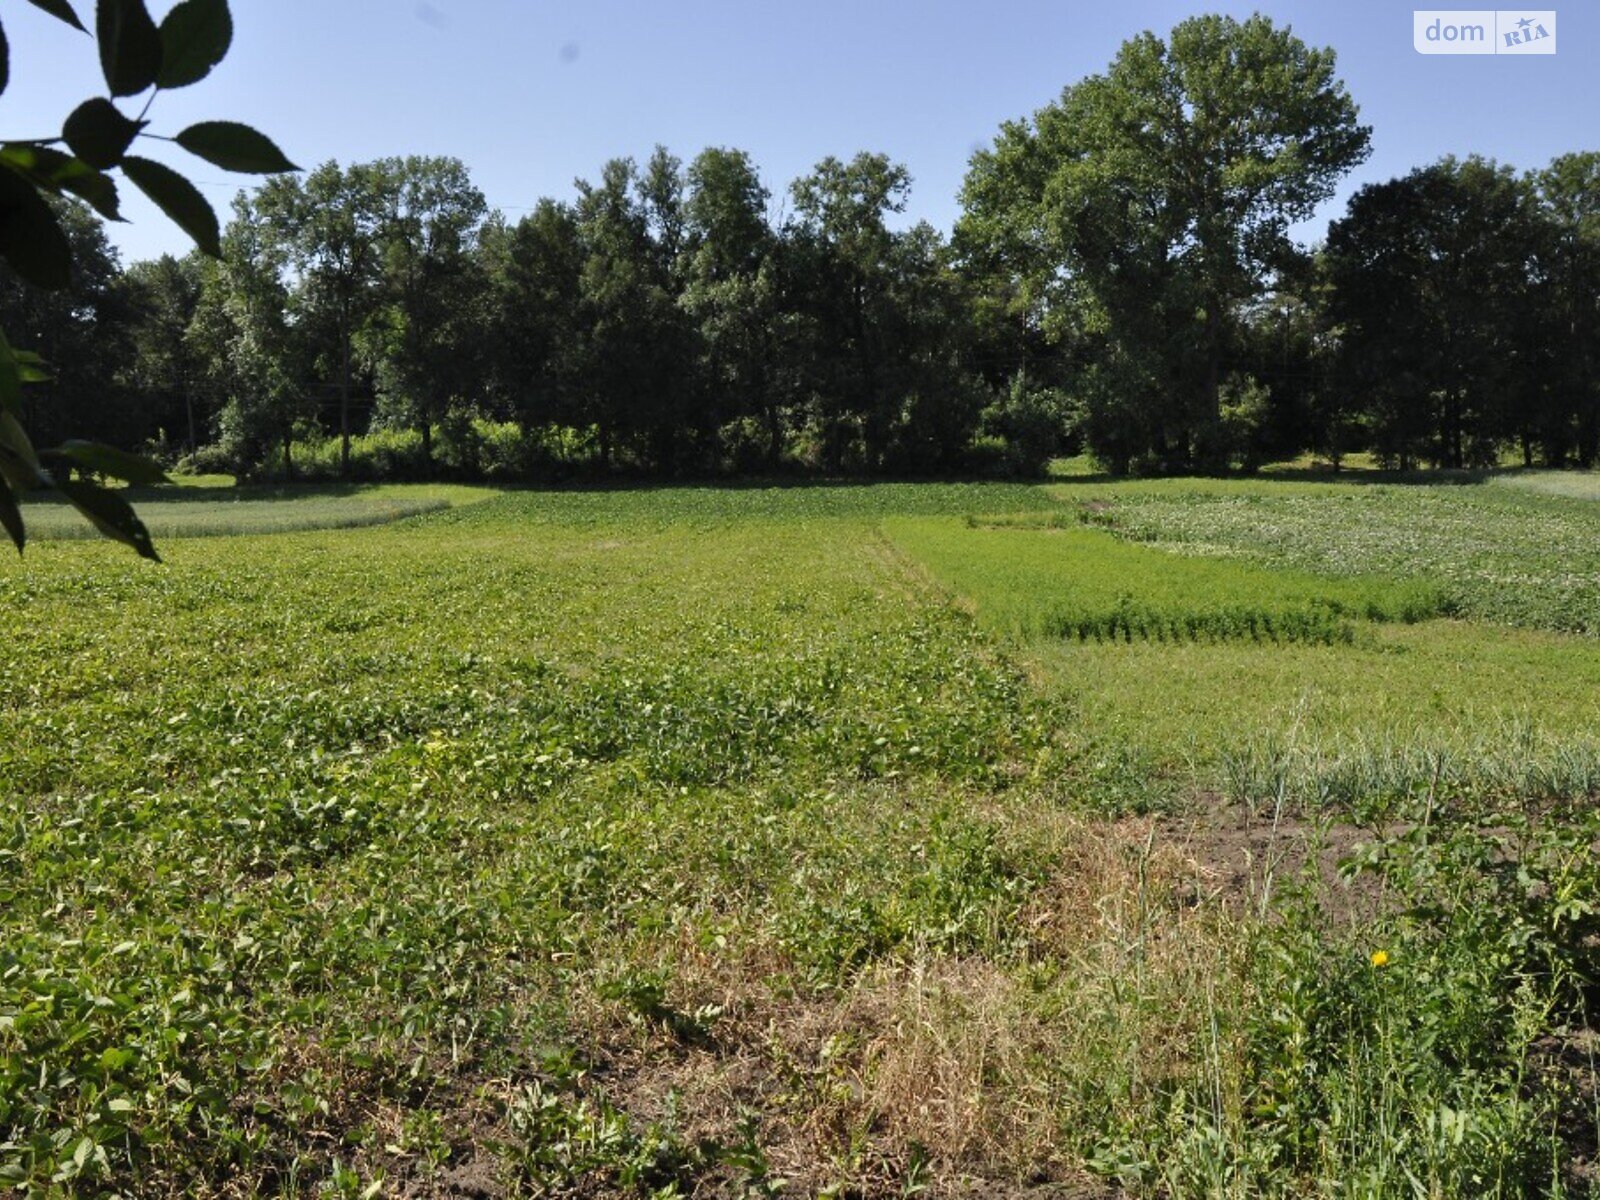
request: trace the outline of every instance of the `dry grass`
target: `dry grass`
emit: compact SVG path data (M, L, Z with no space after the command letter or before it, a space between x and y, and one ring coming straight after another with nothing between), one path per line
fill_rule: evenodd
M1193 906L1195 877L1207 869L1151 820L1103 822L1017 804L991 813L1054 864L1024 916L1026 946L1013 960L920 954L876 965L839 992L795 993L787 984L794 967L777 948L756 941L712 953L688 937L659 944L654 957L673 968L667 1007L682 1014L714 1006L721 1011L705 1041L690 1040L590 990L572 1008L577 1042L603 1048L583 1082L643 1122L672 1118L685 1141L729 1144L752 1112L761 1112L760 1139L773 1173L803 1195L900 1196L911 1179L938 1195L1105 1195L1105 1185L1082 1172L1083 1146L1072 1141L1076 1106L1110 1074L1133 1081L1160 1081L1190 1071L1207 998L1230 968L1230 944L1220 906Z

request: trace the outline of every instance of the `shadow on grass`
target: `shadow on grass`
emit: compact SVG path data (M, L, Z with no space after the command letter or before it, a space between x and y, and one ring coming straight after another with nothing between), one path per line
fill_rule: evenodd
M1222 476L1229 478L1292 482L1338 483L1357 485L1423 486L1467 486L1483 484L1495 476L1519 473L1526 468L1441 468L1408 470L1347 469L1338 471L1305 467L1286 467L1280 469L1266 470L1249 475Z
M1546 472L1546 468L1423 469L1406 471L1360 468L1333 469L1294 466L1268 467L1260 471L1152 475L1116 474L1102 470L1023 477L1011 477L973 473L941 475L855 475L821 476L782 474L742 476L690 476L667 478L621 474L580 476L507 482L434 480L269 482L214 486L126 487L120 493L133 504L156 502L164 504L230 503L318 498L332 499L361 498L380 488L401 484L491 487L505 492L644 493L690 490L747 491L825 491L922 484L985 487L1044 485L1074 487L1166 482L1190 479L1203 482L1269 482L1404 486L1473 486L1494 478ZM55 493L41 492L28 496L29 504L66 504Z
M1138 475L1134 474L1118 475L1104 471L1057 476L1043 481L1058 487L1069 487L1117 484L1126 485L1170 483L1188 480L1200 483L1293 483L1362 486L1470 486L1483 484L1494 478L1541 471L1541 468L1483 468L1461 469L1434 468L1405 471L1364 468L1349 468L1338 470L1286 466L1266 468L1255 472L1186 473Z

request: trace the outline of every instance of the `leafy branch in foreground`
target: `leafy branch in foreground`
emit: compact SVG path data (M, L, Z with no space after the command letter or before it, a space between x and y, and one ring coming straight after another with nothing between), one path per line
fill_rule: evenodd
M181 0L157 26L143 0L97 0L93 34L109 96L87 99L69 114L58 137L0 142L0 255L24 281L49 290L68 288L73 268L71 247L50 200L66 196L86 203L107 220L121 221L117 170L212 257L220 257L220 226L211 205L186 177L164 164L129 153L139 137L152 138L147 117L157 94L199 83L223 60L232 43L233 23L227 0ZM85 479L84 475L110 476L136 485L169 482L159 466L139 456L96 443L73 440L46 451L36 451L22 425L22 387L50 379L46 363L35 353L14 349L0 331L0 524L21 553L27 537L18 499L33 489L53 488L107 536L127 544L143 557L159 560L146 529L124 497ZM272 174L298 170L269 138L246 125L228 120L196 123L167 140L208 163L230 172ZM30 0L35 6L85 34L89 32L68 0ZM0 25L0 94L10 80L11 47ZM115 100L146 97L137 117L125 114Z

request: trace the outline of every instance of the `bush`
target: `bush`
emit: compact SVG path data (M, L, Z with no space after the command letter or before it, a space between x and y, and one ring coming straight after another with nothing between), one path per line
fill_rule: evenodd
M348 480L359 482L400 481L446 478L460 481L535 482L567 477L596 460L596 439L592 430L558 427L524 430L518 423L489 420L468 409L455 409L436 427L431 464L424 453L421 432L412 428L381 428L351 438ZM272 478L282 478L281 447L271 447L265 462L242 461L234 448L219 442L183 459L176 469L185 474L232 473ZM320 482L341 480L339 439L316 430L307 432L292 448L295 480Z
M1007 473L1020 477L1036 477L1044 474L1049 462L1061 449L1066 434L1068 406L1067 398L1056 389L1035 385L1024 372L1018 372L1007 389L982 414L982 433L1000 441L1002 463Z
M224 445L216 443L200 447L193 452L180 458L172 468L175 474L192 476L235 473L237 465L234 457Z
M482 422L473 408L452 404L440 422L435 445L436 463L450 477L475 481L483 477L482 463L484 438L481 432Z
M414 429L384 429L351 438L348 479L363 482L420 478L426 474L421 435ZM341 478L341 445L338 437L322 437L306 441L296 448L294 459L297 478L307 480L337 480Z
M1235 466L1247 472L1255 472L1266 459L1266 439L1271 397L1269 390L1253 376L1234 374L1225 379L1220 389L1219 402L1221 451L1229 466Z

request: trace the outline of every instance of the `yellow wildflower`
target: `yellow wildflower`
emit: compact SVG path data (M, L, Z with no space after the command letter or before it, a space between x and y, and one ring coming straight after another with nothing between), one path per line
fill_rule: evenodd
M1381 949L1372 953L1369 960L1374 968L1382 968L1388 965L1390 957L1387 951Z

